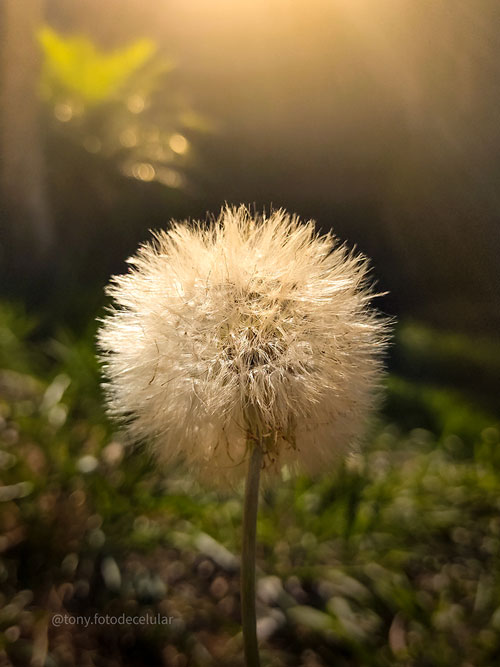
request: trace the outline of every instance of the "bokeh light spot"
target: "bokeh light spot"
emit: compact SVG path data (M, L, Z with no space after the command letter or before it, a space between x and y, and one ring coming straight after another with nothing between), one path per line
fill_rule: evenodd
M94 154L99 153L102 147L101 140L97 137L93 136L89 136L84 139L83 144L86 150L90 153Z
M145 100L142 96L138 95L132 95L127 101L127 107L129 111L135 114L139 114L144 110L145 106Z
M54 114L57 120L61 122L69 122L73 117L73 111L72 106L66 103L62 103L56 105L54 109Z
M189 143L187 139L182 135L177 132L170 137L169 141L169 145L172 150L173 151L178 154L182 154L186 153L189 147Z
M128 128L121 133L119 138L120 144L126 148L130 148L136 146L137 142L137 134L132 128Z
M183 184L183 179L181 175L176 171L172 169L165 168L158 171L157 176L157 180L167 186L173 188L180 188Z
M133 176L138 179L144 181L152 181L155 177L155 170L153 166L149 163L138 163L133 166L132 171Z

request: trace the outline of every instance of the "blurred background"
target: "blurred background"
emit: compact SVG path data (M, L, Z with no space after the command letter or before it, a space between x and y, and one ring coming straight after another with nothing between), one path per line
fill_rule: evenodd
M499 448L500 282L497 259L500 248L500 5L494 0L255 0L85 0L4 0L0 7L0 533L0 663L8 665L229 665L242 665L238 589L242 489L223 495L205 493L182 470L158 471L142 450L132 450L105 416L94 354L96 321L105 306L104 286L154 228L167 227L171 219L200 218L228 203L248 203L260 210L284 206L368 254L381 292L377 307L398 319L389 359L386 399L363 450L320 480L285 480L263 496L259 528L259 628L265 665L435 665L490 666L500 660L500 452ZM51 625L51 614L86 615L125 612L172 615L176 622L166 627Z

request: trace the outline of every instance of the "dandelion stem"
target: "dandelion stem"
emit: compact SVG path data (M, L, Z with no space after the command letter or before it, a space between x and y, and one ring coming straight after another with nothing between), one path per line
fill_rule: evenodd
M255 563L256 541L256 527L259 493L259 482L262 459L262 448L260 443L249 439L250 452L247 469L243 518L243 529L241 575L241 606L244 647L247 667L259 667L260 663L258 649L256 627L255 589Z

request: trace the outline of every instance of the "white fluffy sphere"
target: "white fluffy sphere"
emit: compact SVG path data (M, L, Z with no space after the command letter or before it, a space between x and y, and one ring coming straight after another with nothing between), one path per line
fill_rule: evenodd
M208 223L174 223L170 229L156 234L154 242L142 246L130 261L129 273L113 278L107 290L117 305L103 321L98 338L105 376L110 413L125 419L133 438L148 441L161 461L184 460L194 472L214 483L244 474L248 438L257 435L248 414L258 418L260 433L266 435L265 470L277 471L285 464L314 472L325 470L360 436L376 396L382 369L381 358L386 342L387 323L368 307L373 294L366 286L367 261L336 244L333 235L318 236L313 222L302 223L282 210L256 217L244 206L223 209L218 219Z

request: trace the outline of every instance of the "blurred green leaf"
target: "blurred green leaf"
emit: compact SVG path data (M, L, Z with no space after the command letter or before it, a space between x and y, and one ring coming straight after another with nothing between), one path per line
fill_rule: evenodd
M44 66L42 80L42 90L46 96L51 95L53 90L62 90L75 97L77 101L90 105L97 104L108 100L117 94L133 74L152 58L157 46L149 39L139 40L126 47L110 52L99 51L92 41L84 37L64 37L46 25L38 32L38 38L44 54Z

